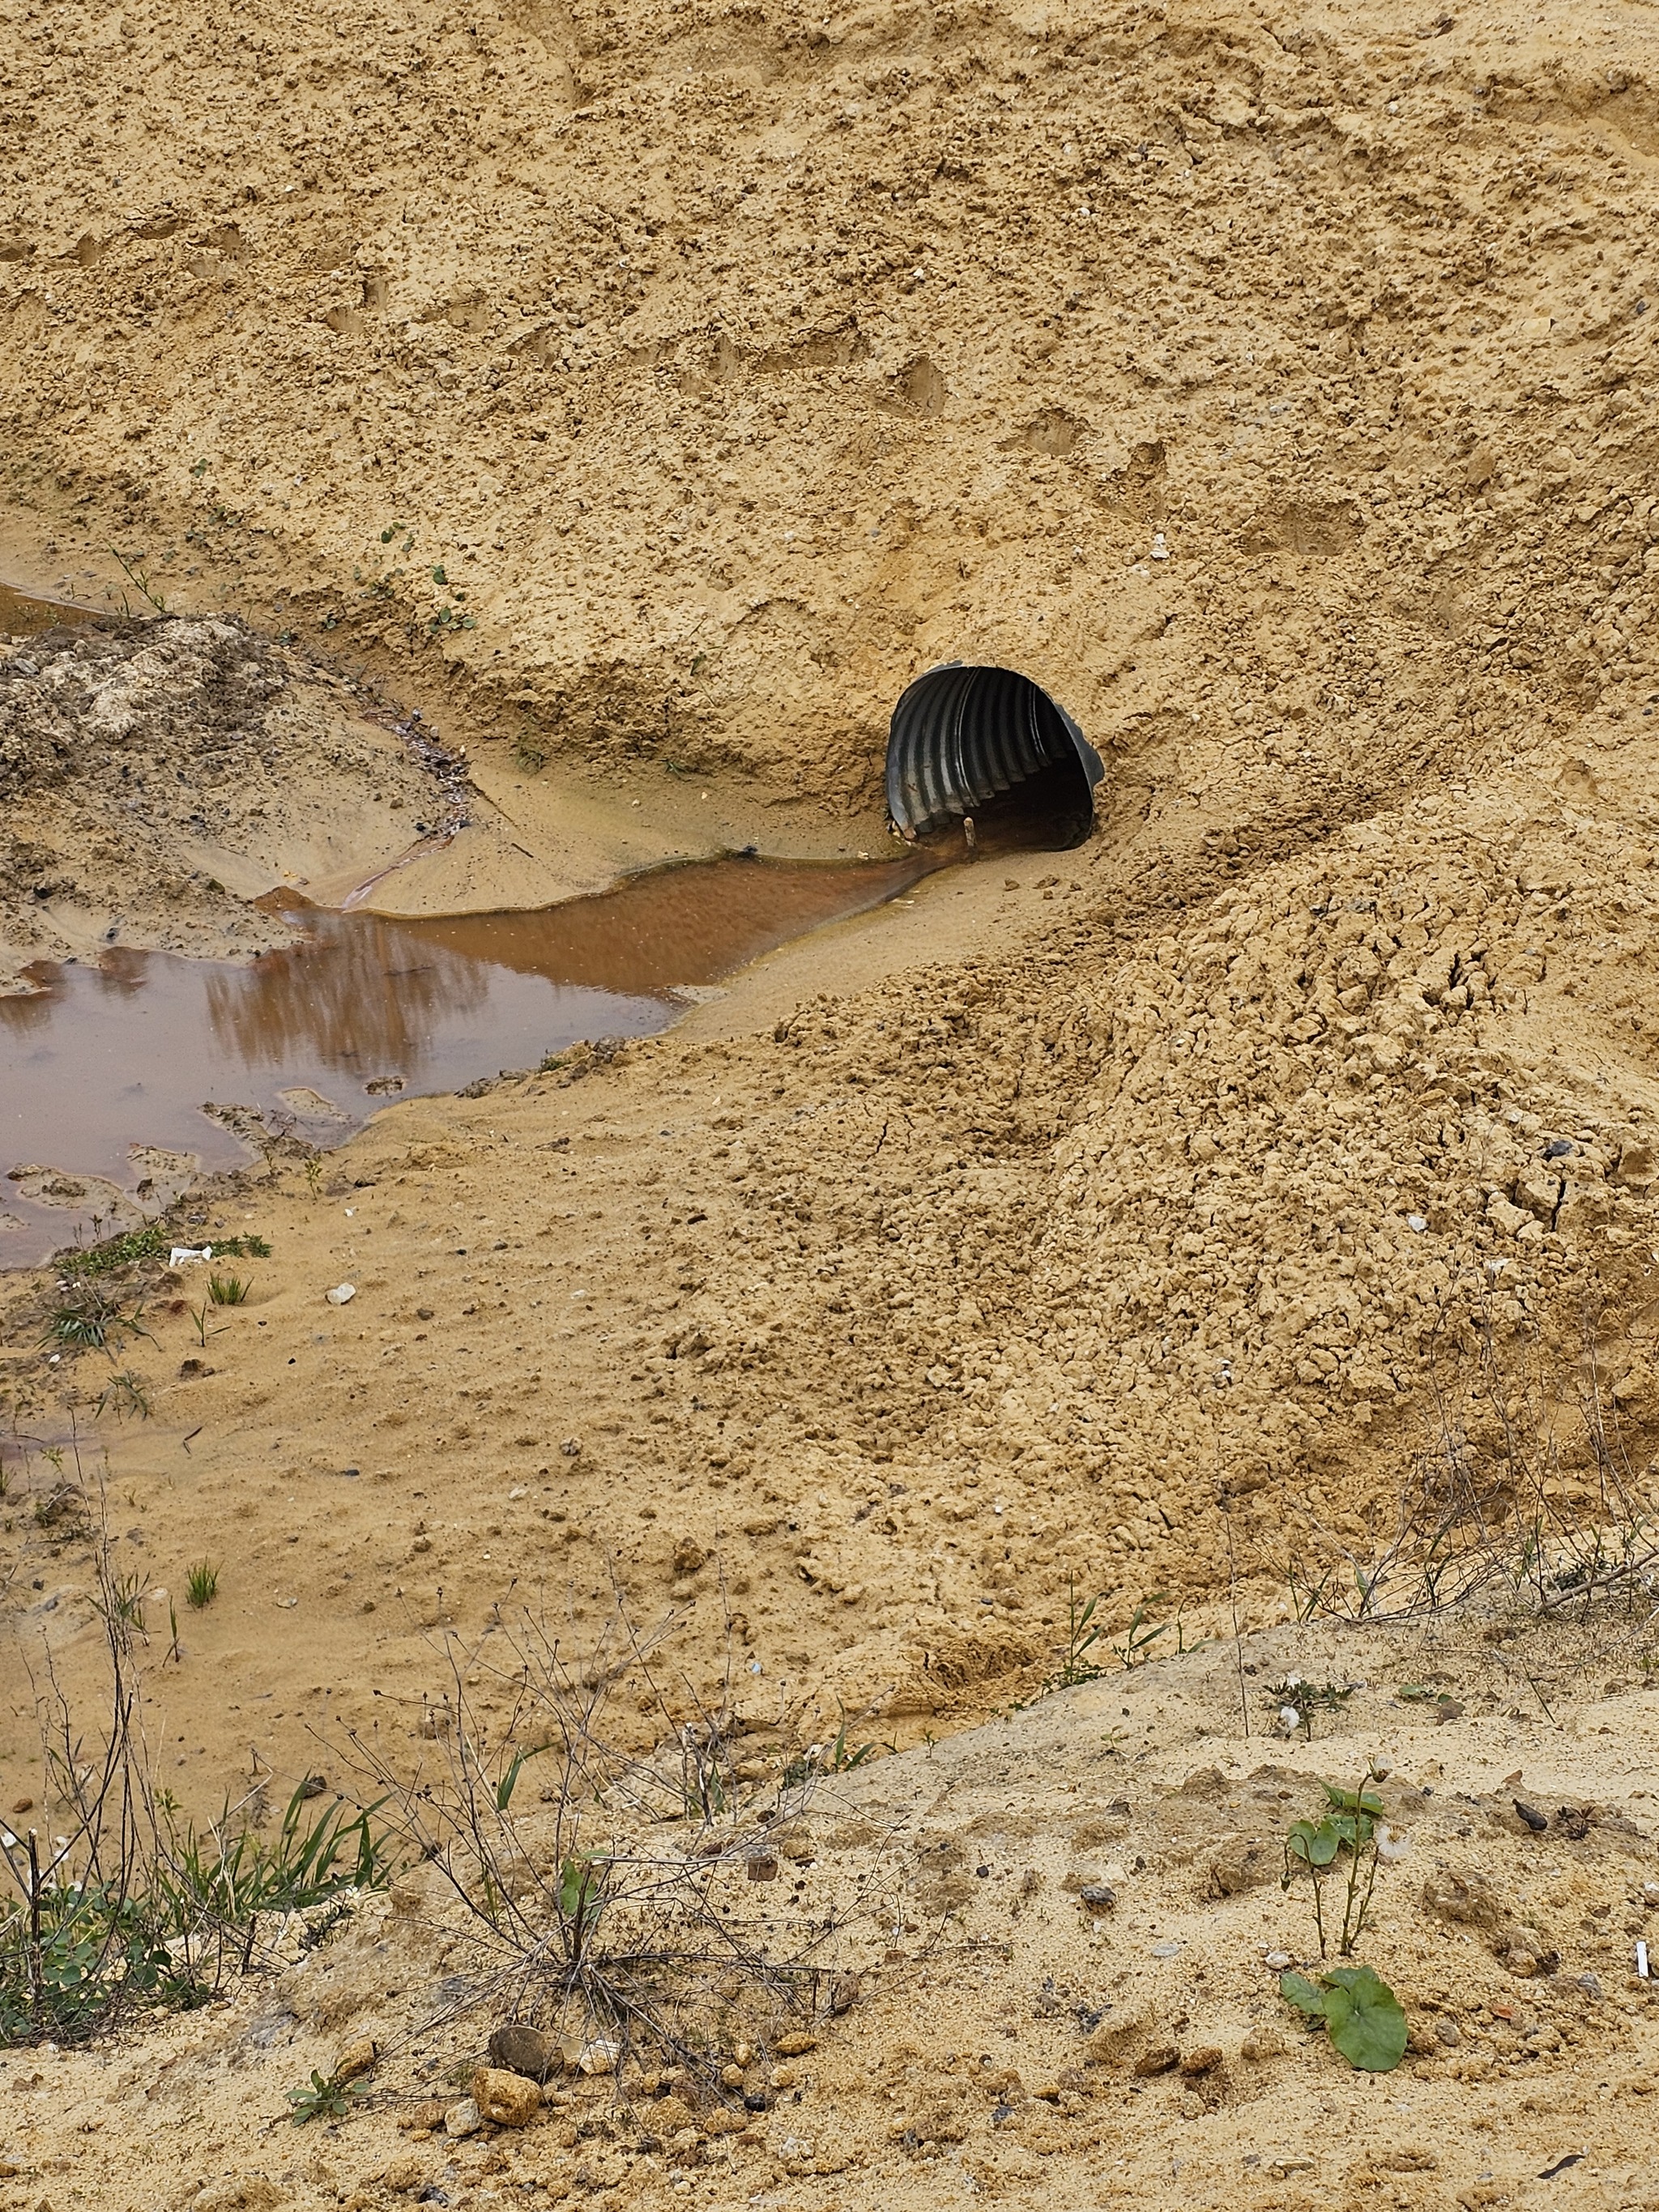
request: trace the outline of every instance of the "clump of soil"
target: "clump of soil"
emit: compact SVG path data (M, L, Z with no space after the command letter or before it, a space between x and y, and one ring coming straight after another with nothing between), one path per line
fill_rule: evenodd
M18 986L27 963L83 954L98 945L244 955L292 941L292 929L247 903L279 883L307 884L383 864L453 808L445 787L395 734L362 718L349 687L232 617L161 617L58 629L0 648L0 985Z

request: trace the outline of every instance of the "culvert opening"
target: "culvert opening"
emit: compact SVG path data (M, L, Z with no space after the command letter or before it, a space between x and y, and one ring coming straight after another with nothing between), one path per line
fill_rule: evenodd
M893 709L886 763L886 790L890 814L900 834L910 841L970 821L975 842L1059 850L1080 843L1093 826L1094 789L1103 776L1103 763L1068 714L1030 678L1010 668L951 662L931 669L908 686Z

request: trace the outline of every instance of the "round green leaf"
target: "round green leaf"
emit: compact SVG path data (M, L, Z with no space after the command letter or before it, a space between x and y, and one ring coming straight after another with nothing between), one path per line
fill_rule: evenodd
M1281 1974L1279 1984L1280 1995L1288 2002L1309 2015L1322 2018L1326 2012L1326 1995L1305 1977L1293 1971Z
M1370 1966L1331 1969L1323 1978L1327 1986L1325 2008L1332 2043L1357 2069L1381 2072L1394 2069L1404 2057L1407 2035L1406 2015L1395 1995Z

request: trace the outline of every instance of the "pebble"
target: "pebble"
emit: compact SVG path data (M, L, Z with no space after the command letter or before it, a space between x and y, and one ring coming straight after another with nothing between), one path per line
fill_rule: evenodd
M1283 2055L1287 2047L1285 2039L1277 2030L1267 2027L1260 2027L1250 2031L1241 2043L1241 2056L1248 2061L1261 2061Z
M444 2118L445 2130L450 2136L466 2137L478 2132L483 2124L483 2117L474 2099L469 2095L463 2098L447 2110Z
M1083 1886L1079 1893L1079 1901L1091 1916L1102 1915L1113 1910L1116 1903L1116 1893L1110 1886L1103 1883L1092 1882Z
M541 2082L562 2067L562 2056L558 2040L548 2032L523 2023L507 2022L495 2028L489 2039L488 2050L492 2066Z
M1174 2069L1180 2063L1180 2054L1174 2045L1154 2045L1135 2060L1132 2070L1136 2075L1149 2078Z
M325 1301L336 1307L341 1307L352 1300L356 1294L356 1286L349 1282L343 1282L325 1291Z
M1267 1968L1274 1972L1287 1972L1294 1963L1291 1955L1280 1950L1271 1950L1265 1954L1264 1963Z
M361 2036L347 2043L337 2053L333 2069L333 2078L337 2082L344 2083L359 2078L371 2071L380 2057L379 2046L372 2037Z
M523 2075L495 2067L481 2067L472 2075L471 2100L482 2118L500 2126L520 2128L527 2125L542 2106L541 2086Z

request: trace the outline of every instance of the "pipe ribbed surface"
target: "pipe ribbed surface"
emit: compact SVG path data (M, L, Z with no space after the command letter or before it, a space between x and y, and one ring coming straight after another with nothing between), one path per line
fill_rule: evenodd
M981 809L988 802L1052 765L1076 761L1091 792L1103 776L1103 763L1070 716L1030 678L1009 669L952 662L931 669L908 687L893 711L885 768L889 811L899 829L921 834Z

